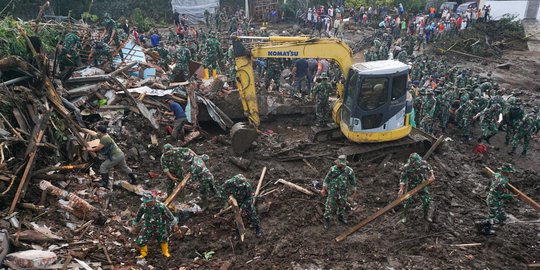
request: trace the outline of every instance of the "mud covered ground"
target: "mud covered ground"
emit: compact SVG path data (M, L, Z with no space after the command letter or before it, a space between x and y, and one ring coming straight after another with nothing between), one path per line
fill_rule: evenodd
M333 226L327 231L322 226L324 203L323 197L302 194L274 182L281 178L308 188L316 181L321 182L341 147L347 144L344 140L313 144L309 140L310 125L314 124L314 116L295 116L285 118L274 118L262 124L263 135L257 140L257 145L243 157L253 161L248 170L242 170L229 161L232 151L226 135L212 126L203 126L209 135L189 145L196 153L210 155L207 165L219 184L238 173L243 173L255 186L263 167L268 168L261 194L257 201L263 234L260 238L255 237L253 229L248 229L245 242L234 239L234 219L231 212L217 218L213 217L224 205L215 199L208 210L190 217L178 214L182 223L190 230L183 236L172 236L170 244L171 258L165 258L160 254L159 243L151 243L147 260L138 264L136 259L137 249L129 227L141 201L136 195L115 186L105 213L109 219L105 226L92 225L89 230L76 233L66 228L65 222L73 219L60 211L53 210L37 219L38 223L47 225L70 242L95 240L107 248L116 269L217 269L230 262L233 269L526 269L526 265L540 262L540 220L537 212L517 199L505 205L510 218L506 226L498 227L496 236L484 236L477 234L473 223L487 216L485 198L490 179L482 175L483 166L495 168L508 161L519 169L510 182L534 199L540 201L539 138L534 138L528 157L508 156L509 148L504 145L504 133L499 133L492 141L494 145L485 156L472 152L475 143L462 141L458 130L450 128L446 136L450 138L428 161L434 167L437 180L429 189L434 201L433 223L424 222L419 200L411 212L407 224L401 224L401 205L338 244L334 239L348 228L334 220ZM350 164L358 178L358 193L351 203L351 209L348 214L349 226L354 225L397 198L399 170L405 159L397 158L380 165L380 160ZM539 55L523 51L507 51L500 60L513 62L510 70L497 70L495 61L477 61L450 54L444 55L450 63L465 65L480 73L491 69L506 89L519 89L528 106L539 105L538 78L539 62L530 56ZM139 148L138 155L129 155L128 161L147 189L165 190L165 178L159 167L160 148L150 145L148 127L131 115L123 132L113 136L125 152L135 146ZM90 177L81 173L73 175L67 190L86 192L78 195L91 201L95 189L90 188ZM87 261L101 261L103 266L109 264L96 243L69 254ZM196 183L189 183L185 201L198 202ZM307 163L301 160L283 161L279 159L299 155L306 156ZM57 253L64 256L77 245L72 245ZM452 245L481 243L473 247L457 247ZM128 179L125 175L113 174L115 180ZM30 221L35 215L26 214L21 219ZM148 177L150 172L158 173L157 178ZM49 205L55 205L55 199L48 198ZM477 125L474 135L480 135ZM34 199L39 201L39 192ZM162 143L167 140L159 136Z

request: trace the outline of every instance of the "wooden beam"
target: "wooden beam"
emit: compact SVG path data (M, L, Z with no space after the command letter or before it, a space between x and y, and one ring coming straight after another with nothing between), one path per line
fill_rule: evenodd
M412 190L406 193L386 206L354 226L335 238L336 242L340 242L344 240L349 236L371 222L377 218L381 216L401 203L409 198L421 190L435 181L435 178L431 178L423 182Z
M164 202L165 206L168 206L181 190L186 186L187 182L191 177L191 173L189 173L185 175L182 181L178 184L176 186L173 191L169 196Z
M540 204L529 197L514 186L510 183L508 181L508 186L509 190L515 194L516 194L517 198L524 202L530 206L538 212L540 212ZM485 167L485 172L490 178L495 173L493 170L488 167Z
M430 148L423 157L424 160L427 160L432 154L436 149L444 140L445 137L442 134L437 140Z
M257 187L255 193L254 197L255 196L259 196L257 195L261 192L260 191L262 184L263 181L267 170L267 167L264 167L260 176Z
M308 195L315 195L314 193L300 186L293 183L287 181L283 179L279 179L275 182L277 183L281 183L291 188Z
M48 121L52 111L47 111L43 116L39 123L34 128L37 134L34 141L29 146L29 151L26 166L22 176L17 190L7 215L14 213L15 208L21 197L25 196L24 195L28 180L30 178L30 174L34 166L34 162L36 158L37 154L38 148L37 144L40 143L43 138Z

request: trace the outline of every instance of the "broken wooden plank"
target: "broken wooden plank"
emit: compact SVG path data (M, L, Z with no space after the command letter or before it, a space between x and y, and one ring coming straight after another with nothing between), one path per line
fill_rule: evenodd
M256 188L255 195L254 195L255 197L259 195L262 184L263 181L267 170L267 169L266 165L263 169L259 179L258 184Z
M178 184L176 186L173 191L169 196L164 202L165 206L168 206L177 195L186 185L188 181L191 177L191 173L189 173L185 175L182 181Z
M319 173L318 169L313 166L307 159L303 158L302 161L310 168L315 172Z
M226 213L232 209L232 206L229 206L221 210L216 215L215 213L214 218L216 218L224 214L225 213Z
M13 84L27 80L31 78L30 76L24 76L17 78L0 83L0 87L8 86L12 84Z
M315 195L314 193L300 186L293 183L287 181L283 179L279 179L275 182L277 183L281 183L285 185L302 193L309 195Z
M426 181L423 182L413 189L409 191L402 196L392 202L386 206L362 221L356 225L350 228L335 238L335 242L340 242L344 240L349 236L371 222L384 214L412 196L421 190L435 181L435 177L431 177Z
M441 135L437 140L430 148L423 157L424 160L427 160L437 148L444 140L444 135Z
M153 145L158 145L158 143L157 136L155 134L151 134L150 137L152 146Z
M46 167L46 168L34 171L33 175L43 174L48 172L55 171L68 171L78 169L86 169L91 164L87 163L82 163L84 164L76 164L60 166L54 166Z
M8 215L13 213L18 202L19 202L20 198L24 196L25 191L30 174L34 166L34 162L36 158L38 148L37 143L40 143L43 138L48 121L52 111L48 111L48 112L44 114L39 123L34 128L34 134L38 133L32 143L31 143L27 149L27 161L25 169L22 176L17 190L8 213Z
M482 243L469 243L467 244L452 244L449 246L454 247L475 247L483 245Z
M524 202L530 206L538 212L540 212L540 204L532 199L512 185L512 184L508 182L508 186L509 190L515 194L516 194L517 198ZM485 167L485 173L490 177L495 173L493 170L488 167Z
M241 212L236 199L232 196L229 196L229 204L232 205L232 208L235 214L235 220L240 238L240 239L243 243L244 240L245 234L245 226L242 219Z

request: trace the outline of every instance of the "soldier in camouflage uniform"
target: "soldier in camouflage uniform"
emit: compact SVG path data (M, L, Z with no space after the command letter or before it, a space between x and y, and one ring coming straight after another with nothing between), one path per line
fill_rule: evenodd
M398 194L400 196L414 188L426 180L434 178L433 170L429 164L417 153L412 153L404 166L400 175L400 188ZM428 215L431 203L431 199L427 187L419 191L418 193L422 202L423 211L424 217L428 222L432 222ZM402 222L406 224L408 217L408 210L413 201L414 196L409 198L405 201Z
M475 121L479 117L481 117L481 122L480 122L482 131L482 135L478 140L478 142L481 142L483 138L490 145L490 138L496 135L498 131L497 124L498 119L499 115L502 111L502 107L497 103L495 103L488 107L474 117Z
M477 228L481 234L488 235L494 234L492 227L493 224L503 224L507 218L504 208L504 200L508 200L513 198L508 189L508 178L512 172L516 172L511 164L505 164L493 175L494 179L491 181L490 188L486 197L486 201L489 211L489 215L487 219L476 223Z
M92 47L92 51L94 66L98 67L100 64L100 60L102 56L105 56L112 70L114 67L113 62L112 55L110 51L110 46L104 42L102 41L96 41Z
M227 52L229 80L232 87L233 86L236 84L236 65L233 47L231 44Z
M509 104L503 110L503 120L500 126L504 127L506 135L505 136L505 145L508 145L514 136L519 125L524 116L524 111L521 105L521 99L514 97L510 97L507 104Z
M473 100L469 100L467 96L462 96L462 103L456 112L458 125L463 131L463 135L466 140L470 140L471 132L470 130L472 125L475 111L475 105Z
M248 217L252 226L255 228L256 234L257 236L261 236L262 232L254 203L254 197L253 199L254 192L253 188L246 178L242 174L238 174L223 183L221 188L221 192L223 199L228 200L229 196L231 196L235 198L239 206Z
M171 194L176 184L182 180L184 176L182 165L183 160L187 157L195 156L195 153L191 149L182 147L174 147L170 144L165 144L163 147L164 152L161 157L160 160L163 172L166 174L168 179L169 179L167 187L167 197Z
M326 126L329 112L329 96L332 90L332 87L328 81L328 77L325 71L320 76L321 83L316 86L313 91L317 101L316 113L317 119L317 126L322 127Z
M204 72L204 78L207 79L209 78L209 69L212 70L212 77L215 79L217 76L219 65L218 61L222 58L221 46L219 42L215 37L214 33L210 31L209 37L205 44L205 51L206 55L203 60Z
M265 88L268 89L272 80L274 81L275 89L276 90L278 90L280 85L281 74L282 68L280 60L281 59L269 58L267 60L267 72L265 84Z
M165 205L157 200L157 199L152 193L147 193L142 198L143 202L140 206L136 217L132 223L135 227L139 223L142 218L144 218L143 228L136 240L137 245L140 247L140 255L138 258L142 259L146 257L148 253L148 241L152 239L156 238L161 245L162 252L165 257L170 257L168 247L169 235L171 231L177 231L178 229L177 220Z
M178 36L174 30L170 27L169 26L168 42L171 44L175 44L178 40Z
M169 55L169 51L164 47L164 43L162 42L160 42L160 46L156 48L152 49L154 50L158 53L160 58L158 63L160 67L161 67L165 70L169 70L169 62L170 60Z
M105 19L103 23L104 23L106 30L106 34L104 38L104 42L108 44L109 44L113 41L118 50L120 56L123 61L123 54L121 48L121 44L119 36L117 30L117 26L115 21L111 18L109 13L105 13Z
M364 55L364 61L366 62L373 61L377 61L378 59L377 53L375 51L375 47L372 47L366 51Z
M178 48L176 52L176 64L171 73L169 78L171 82L175 82L178 78L177 77L179 74L183 75L184 80L188 81L189 79L189 64L191 60L191 54L189 50L186 46L184 39L181 44Z
M194 181L199 181L199 193L201 197L201 208L206 209L208 202L208 196L210 192L217 197L221 197L219 191L216 187L214 177L208 168L206 167L205 162L209 159L209 155L203 154L205 155L185 155L184 160L191 164L189 169L192 175L191 178Z
M62 49L58 58L60 62L60 70L63 70L65 66L74 66L76 67L81 65L81 60L79 54L79 50L81 45L81 41L79 37L74 33L68 33L65 37L63 43Z
M324 225L325 229L329 228L331 219L335 208L340 222L344 224L347 224L344 214L347 206L347 200L348 196L355 193L357 189L356 184L356 177L353 170L347 164L346 155L341 155L335 160L335 164L331 167L324 180L321 192L322 196L327 196L325 204L324 219Z
M517 128L517 132L515 134L512 139L512 151L508 154L513 155L518 147L521 143L523 146L522 155L525 156L529 147L530 140L533 134L538 128L538 120L537 116L538 110L535 108L533 111L525 116Z
M435 91L436 94L437 92L436 100L435 117L439 120L440 128L441 128L443 133L444 133L448 122L449 117L449 113L450 103L447 99L446 95L442 94L441 88L438 87Z
M426 94L427 95L424 100L421 108L421 112L422 118L420 122L420 126L422 130L429 133L433 133L433 124L436 106L436 100L433 96L433 92L429 90L428 90Z
M407 64L408 55L406 51L404 50L403 50L399 52L397 56L398 61L402 62L403 63Z
M411 70L411 80L414 81L418 80L419 81L422 77L422 71L417 63L413 63Z

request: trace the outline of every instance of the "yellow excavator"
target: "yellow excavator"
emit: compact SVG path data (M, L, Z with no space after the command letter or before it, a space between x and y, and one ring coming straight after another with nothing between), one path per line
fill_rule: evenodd
M236 123L231 130L233 150L237 153L241 153L247 150L257 136L260 121L253 64L254 58L310 58L331 59L339 66L345 79L345 83L337 82L337 92L338 98L332 109L332 115L335 125L329 128L314 128L313 138L318 141L331 139L344 135L349 141L361 143L374 143L370 149L375 150L404 145L424 144L416 138L411 138L404 140L411 132L410 116L412 109L412 98L407 91L407 85L409 66L398 61L388 60L359 63L352 64L352 51L346 43L336 39L319 39L307 37L287 37L277 36L265 37L239 36L232 39L236 65L236 80L244 111L250 122ZM263 41L248 48L243 44L246 39L254 39ZM355 154L363 152L356 149L344 149L343 154ZM392 145L384 142L394 142Z

